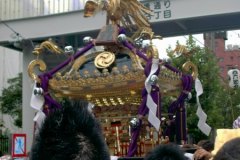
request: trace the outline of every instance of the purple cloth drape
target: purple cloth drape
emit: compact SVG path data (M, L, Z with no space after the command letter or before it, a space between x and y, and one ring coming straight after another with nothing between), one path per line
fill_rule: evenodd
M181 93L177 100L173 102L172 103L169 108L168 111L169 115L169 119L172 120L173 118L173 116L176 112L175 126L176 124L176 139L178 143L181 143L181 141L185 141L185 143L187 139L186 122L186 112L184 102L185 104L185 99L188 97L188 93L191 92L193 81L193 80L192 76L188 75L183 75L182 78L182 84L183 88ZM168 129L172 128L171 127L170 125Z
M45 102L44 106L48 106L46 107L48 108L44 107L43 111L47 116L48 114L48 113L55 110L56 109L61 107L59 103L51 97L51 96L48 90L48 85L49 81L56 72L57 72L70 63L74 58L74 60L89 50L95 45L91 42L82 49L77 52L72 56L74 57L70 57L65 61L59 65L48 72L42 74L38 77L41 79L41 86L44 91L44 96Z
M142 119L140 118L139 120L140 122L138 127L136 128L131 130L131 139L127 156L130 157L134 156L137 150L137 143L141 128L142 123ZM130 43L124 40L123 45L135 53L140 57L144 59L147 63L144 69L144 73L146 77L148 77L151 71L152 62L152 58L150 58L148 59L144 53L139 50L138 50ZM139 117L142 117L146 115L149 111L148 107L146 106L147 100L147 96L148 94L146 89L144 88L142 92L142 101L140 106L138 112ZM157 114L160 118L161 114L160 112L161 110L159 107L159 96L160 98L159 91L159 87L155 85L152 85L152 87L151 96L155 104L157 104L158 108L157 109L158 113ZM160 66L155 73L153 74L158 76L158 75L160 71Z
M187 97L189 92L191 92L192 84L193 84L193 80L192 76L188 75L182 75L182 83L183 89L177 100L172 103L169 108L169 113L173 113L169 117L171 121L173 118L173 114L177 113L176 114L176 118L175 123L177 131L176 135L177 141L182 141L180 140L186 141L187 134L186 129L186 113L185 109L184 102ZM142 121L140 118L140 125L136 128L132 130L132 132L128 155L130 157L134 156L137 150L137 145L138 135L139 137ZM151 70L151 59L148 59L145 55L145 54L138 50L136 50L134 46L130 43L124 40L123 45L128 48L146 61L147 61L147 64L144 70L146 76L147 78ZM145 88L144 88L142 92L142 100L138 113L139 115L144 116L149 112L148 108L146 107L147 97L147 92ZM152 91L151 95L155 103L158 104L160 99L159 93L159 89L156 85L151 87L156 91ZM177 73L182 73L178 70L167 63L163 65L170 70L173 71ZM158 115L160 119L161 117L161 113L159 112ZM158 107L158 111L161 111L160 110L160 104ZM158 75L159 71L159 70L154 74Z

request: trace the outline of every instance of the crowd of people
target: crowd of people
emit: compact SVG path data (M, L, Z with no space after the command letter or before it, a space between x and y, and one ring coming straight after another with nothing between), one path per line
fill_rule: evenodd
M92 113L88 110L88 102L82 101L73 101L69 102L64 102L62 109L57 110L49 115L45 120L33 144L30 154L30 160L79 160L110 160L111 158L106 145L99 123ZM150 160L208 160L213 158L213 160L235 160L240 159L240 138L236 138L224 144L222 148L218 151L216 155L212 155L211 153L214 149L214 143L207 140L202 140L195 146L196 150L188 153L186 147L170 143L171 144L161 144L148 153L141 159ZM130 159L125 156L125 160ZM116 159L116 157L112 157L112 159Z
M173 143L165 144L161 144L156 147L145 155L146 156L141 158L131 157L121 157L110 156L108 149L103 136L100 124L98 121L90 111L88 102L84 101L67 101L62 104L63 108L49 114L43 123L43 124L36 136L31 150L29 154L29 159L32 160L141 160L201 160L240 160L240 137L232 139L224 144L214 156L211 152L214 150L214 143L208 140L203 140L194 146L194 150L186 145L181 146Z

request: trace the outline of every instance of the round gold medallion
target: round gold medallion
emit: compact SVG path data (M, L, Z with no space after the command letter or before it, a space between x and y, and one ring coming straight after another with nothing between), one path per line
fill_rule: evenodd
M94 61L94 63L97 68L102 68L100 69L105 68L106 68L110 66L115 60L115 54L114 54L110 52L103 52L98 55L96 57Z

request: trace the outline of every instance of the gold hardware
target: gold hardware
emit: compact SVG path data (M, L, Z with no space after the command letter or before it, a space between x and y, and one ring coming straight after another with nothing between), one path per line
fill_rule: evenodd
M37 47L33 50L33 54L38 55L39 55L44 51L42 50L46 49L58 54L64 53L59 47L52 42L50 41L43 41L45 42L41 43L39 47Z
M95 12L98 7L98 3L93 0L87 0L86 4L85 2L84 13L84 17L89 17L93 16Z
M192 73L193 74L191 74L194 80L198 77L198 70L197 66L190 61L188 61L184 63L182 67L184 71L189 72L191 69Z
M30 78L31 76L31 79L36 80L34 81L40 82L40 80L37 75L37 74L34 73L34 68L35 66L39 66L39 70L43 72L44 71L46 70L46 64L41 60L36 59L36 60L31 61L29 65L28 66L28 73Z
M100 69L109 67L115 60L115 54L114 54L110 52L103 52L98 55L96 57L94 61L95 66L98 68L100 68Z

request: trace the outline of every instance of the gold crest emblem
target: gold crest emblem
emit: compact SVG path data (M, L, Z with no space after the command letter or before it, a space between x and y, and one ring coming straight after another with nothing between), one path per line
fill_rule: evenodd
M97 68L101 68L100 69L109 67L115 60L115 54L110 52L104 52L100 53L100 54L96 56L94 63Z

